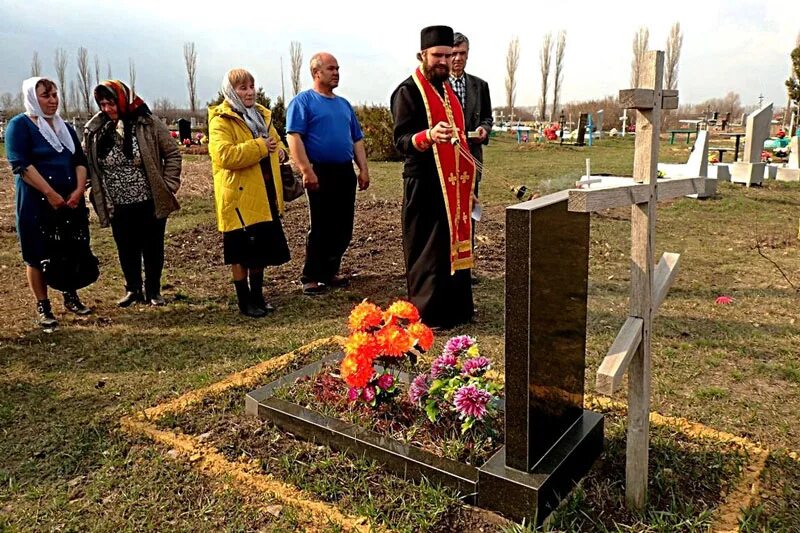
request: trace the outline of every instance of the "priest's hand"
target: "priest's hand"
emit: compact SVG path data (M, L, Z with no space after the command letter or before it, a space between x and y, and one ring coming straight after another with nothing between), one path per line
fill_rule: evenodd
M481 126L479 126L476 130L479 136L477 139L477 142L482 143L486 139L488 134L487 133L485 129Z
M450 143L453 133L453 129L447 122L441 121L431 128L431 140L435 143Z

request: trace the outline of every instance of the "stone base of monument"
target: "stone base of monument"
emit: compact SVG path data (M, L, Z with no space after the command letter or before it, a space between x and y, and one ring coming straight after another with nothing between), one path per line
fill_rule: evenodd
M752 185L758 185L762 184L765 171L766 163L751 163L737 162L730 165L731 175L731 183L737 183L744 184L748 187Z
M281 429L306 440L357 456L366 456L381 463L396 475L412 480L425 480L457 490L465 503L478 505L516 520L540 524L588 471L603 449L603 416L586 410L534 467L530 473L505 467L505 447L500 448L484 465L478 467L441 457L415 446L409 445L344 421L326 417L310 409L274 397L275 390L294 383L299 379L317 374L326 364L339 362L342 357L341 351L248 393L245 400L247 414L271 421ZM401 372L397 380L407 384L410 376ZM499 409L504 410L504 402Z
M778 168L776 174L776 179L779 181L800 181L800 169L786 168Z
M728 164L712 164L708 166L708 177L717 179L717 181L724 181L728 182L731 181L731 175L730 168Z
M506 447L502 448L479 469L477 505L484 508L491 509L517 521L540 525L570 492L574 486L589 470L603 449L603 416L590 411L584 411L582 416L568 429L560 439L528 473L506 466Z
M770 164L765 164L763 179L766 180L772 179L776 179L778 167L778 165Z
M695 194L686 195L687 197L692 198L711 198L715 197L717 193L717 189L718 179L714 178L706 178L704 184L705 188L703 192Z

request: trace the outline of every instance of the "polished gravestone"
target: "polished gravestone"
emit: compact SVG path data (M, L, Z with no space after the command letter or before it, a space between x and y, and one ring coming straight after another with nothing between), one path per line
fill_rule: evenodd
M589 240L589 214L567 211L568 194L564 191L510 207L506 211L505 370L506 407L506 446L486 463L480 471L478 504L519 520L541 521L553 510L591 466L603 449L603 416L583 409L585 362Z
M585 143L586 130L588 123L588 113L580 113L579 117L577 133L576 144L582 147Z
M505 405L506 444L480 468L437 457L425 451L275 398L273 394L276 388L317 372L325 361L315 363L247 394L246 413L270 420L283 429L301 437L383 462L392 472L410 479L424 478L454 488L464 495L464 500L501 513L516 520L540 524L588 471L603 449L603 416L583 410L589 243L589 214L567 211L568 195L565 191L506 208Z

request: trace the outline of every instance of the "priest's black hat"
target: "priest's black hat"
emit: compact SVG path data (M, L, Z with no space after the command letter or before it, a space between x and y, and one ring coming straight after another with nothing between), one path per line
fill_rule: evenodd
M424 50L431 47L438 46L453 46L454 38L454 33L452 28L448 26L439 25L435 26L430 26L426 27L421 30L421 45L419 49Z

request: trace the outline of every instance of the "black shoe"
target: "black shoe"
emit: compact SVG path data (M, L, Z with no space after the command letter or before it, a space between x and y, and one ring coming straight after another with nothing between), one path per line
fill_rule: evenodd
M78 315L89 315L93 310L84 305L81 301L76 291L67 291L63 293L64 301L64 307L68 310Z
M474 285L478 285L481 281L481 279L477 276L473 274L471 277L471 285L476 286Z
M338 288L348 287L350 284L350 278L345 276L340 275L336 275L330 279L326 284L331 287Z
M58 326L58 322L54 316L51 307L49 299L45 299L37 301L38 324L45 329L53 329Z
M137 302L144 302L144 297L142 291L130 291L129 289L121 299L117 301L117 306L122 308L126 308Z
M157 294L149 295L147 297L147 301L150 305L155 306L162 306L166 305L166 301L161 294L155 293Z
M318 295L323 293L326 291L326 287L324 284L312 281L303 283L303 293L307 295Z
M235 291L236 289L238 307L241 314L247 316L255 318L260 318L266 316L266 310L258 307L253 304L247 278L244 279L234 281Z

